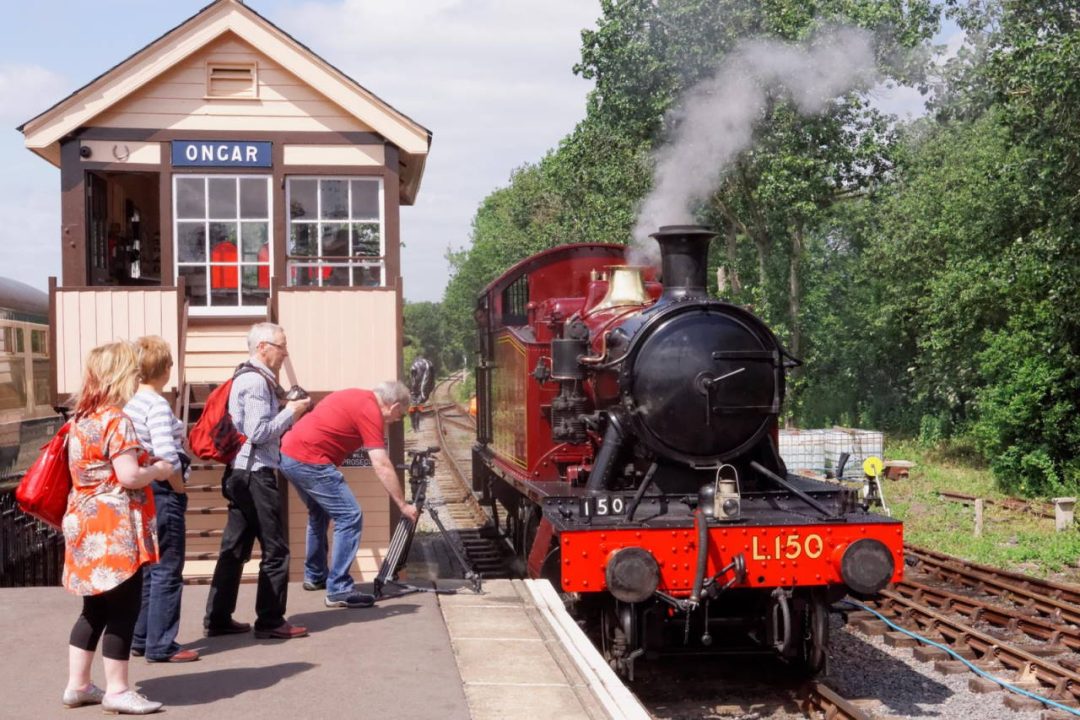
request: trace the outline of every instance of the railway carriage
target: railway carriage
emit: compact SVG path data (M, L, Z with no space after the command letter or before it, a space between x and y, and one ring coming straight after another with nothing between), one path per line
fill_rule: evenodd
M529 576L550 578L570 605L595 631L612 666L632 677L636 659L676 652L774 652L808 674L822 669L827 652L829 604L846 593L872 594L902 576L902 523L867 511L852 489L788 474L776 445L787 369L796 364L762 320L740 307L706 296L708 230L693 226L666 226L653 235L660 245L661 271L627 265L623 245L578 244L553 248L518 263L484 289L476 309L480 357L477 375L477 440L473 454L473 488L506 513L495 521L510 537Z
M12 486L33 461L39 449L58 430L61 420L51 406L51 387L49 361L48 299L45 294L17 281L0 277L0 490Z

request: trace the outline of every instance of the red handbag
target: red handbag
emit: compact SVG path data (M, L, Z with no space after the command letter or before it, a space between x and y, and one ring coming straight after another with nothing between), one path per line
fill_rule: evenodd
M68 498L72 485L70 472L67 442L70 425L70 421L63 425L49 442L42 447L42 452L26 472L16 490L16 499L22 511L55 528L60 528L66 510Z

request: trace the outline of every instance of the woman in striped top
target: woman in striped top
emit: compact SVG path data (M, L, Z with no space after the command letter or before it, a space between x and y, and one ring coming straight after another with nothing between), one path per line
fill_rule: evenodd
M152 456L168 461L175 468L168 480L152 482L155 501L159 551L159 563L145 567L142 604L132 646L132 655L145 655L148 662L189 662L199 659L198 651L184 650L176 641L179 625L185 549L185 514L188 502L185 485L189 461L183 452L184 428L161 393L169 378L173 362L169 344L157 335L137 339L140 382L138 390L123 410L133 422L139 441Z

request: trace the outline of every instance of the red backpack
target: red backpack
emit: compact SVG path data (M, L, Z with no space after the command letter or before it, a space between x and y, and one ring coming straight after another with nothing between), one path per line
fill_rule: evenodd
M231 464L248 438L235 427L228 409L229 399L234 380L244 373L253 372L259 373L271 386L272 391L276 389L276 384L257 368L247 363L242 363L235 371L233 377L213 390L208 397L200 417L191 429L188 437L190 448L193 454L205 460L219 462L227 465Z

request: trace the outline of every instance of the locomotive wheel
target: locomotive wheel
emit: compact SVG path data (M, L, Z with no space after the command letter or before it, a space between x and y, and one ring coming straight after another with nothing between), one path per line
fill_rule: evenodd
M621 675L628 676L633 680L633 660L642 653L639 649L638 613L632 604L616 602L615 604L605 607L601 615L601 632L604 655L613 669Z
M797 672L808 677L816 675L824 670L827 660L829 633L828 605L825 593L819 589L814 589L805 597L801 614L801 639L796 657L791 659L791 665Z

